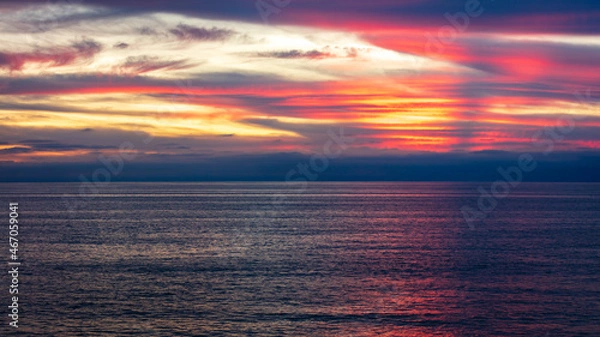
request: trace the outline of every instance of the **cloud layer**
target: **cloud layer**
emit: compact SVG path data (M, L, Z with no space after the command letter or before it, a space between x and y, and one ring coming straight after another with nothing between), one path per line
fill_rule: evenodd
M598 151L600 126L598 74L600 70L600 4L590 1L540 1L518 2L416 0L412 1L297 1L270 14L266 24L252 1L154 1L146 3L126 1L4 2L0 7L0 97L0 162L93 162L100 154L115 154L123 142L139 142L135 149L140 160L188 162L199 156L266 155L277 153L312 153L324 143L328 129L342 127L355 139L347 155L372 157L432 153L449 154L488 151L541 152L547 149L543 141L551 138L553 151L569 152Z

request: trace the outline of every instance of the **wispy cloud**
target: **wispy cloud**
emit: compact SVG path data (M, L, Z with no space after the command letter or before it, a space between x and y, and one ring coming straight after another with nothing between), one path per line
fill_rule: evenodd
M94 40L88 39L73 42L69 47L57 47L44 49L31 52L18 53L0 52L0 67L6 68L12 71L21 70L29 64L35 64L47 67L55 67L67 65L80 61L84 61L91 58L102 50L102 45Z
M144 55L142 56L129 56L124 63L118 66L116 72L120 74L129 75L139 75L141 74L159 70L165 70L183 69L191 67L186 60L175 60L171 61L165 60L161 60L157 57L153 57Z

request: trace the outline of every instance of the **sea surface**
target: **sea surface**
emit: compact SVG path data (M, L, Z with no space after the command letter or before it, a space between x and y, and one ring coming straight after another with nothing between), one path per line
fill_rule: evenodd
M2 271L0 298L3 314L0 336L295 336L600 336L600 184L523 183L513 189L485 219L470 229L461 212L462 205L477 206L478 186L489 189L489 183L311 183L305 191L285 183L230 183L112 183L97 190L74 183L0 184L3 222L8 223L8 202L19 202L19 329L8 326L9 276ZM8 271L8 226L4 226L0 251Z

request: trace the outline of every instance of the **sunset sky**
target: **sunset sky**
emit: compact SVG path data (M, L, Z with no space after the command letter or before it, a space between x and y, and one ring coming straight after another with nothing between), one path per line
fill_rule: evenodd
M211 168L219 172L219 165L242 165L246 159L276 163L318 153L328 139L328 130L343 131L353 142L344 152L343 158L371 158L382 165L394 158L425 158L422 164L436 159L475 162L482 155L509 160L519 153L542 153L557 160L595 156L600 149L600 1L465 0L329 0L199 1L67 0L2 2L0 6L0 162L5 169L59 165L98 165L98 157L119 155L124 142L135 157L129 168L167 164L222 163Z

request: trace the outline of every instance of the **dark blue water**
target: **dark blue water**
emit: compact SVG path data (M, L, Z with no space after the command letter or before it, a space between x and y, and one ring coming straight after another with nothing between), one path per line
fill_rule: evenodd
M600 189L598 184L521 184L473 231L466 224L459 208L477 203L477 183L314 183L304 193L295 193L282 183L114 183L94 194L78 195L78 184L0 184L3 215L8 223L8 202L19 202L21 270L19 336L507 336L600 336ZM2 271L0 299L4 309L9 303L9 277ZM16 335L4 310L0 335ZM0 250L8 258L8 245L6 239Z

